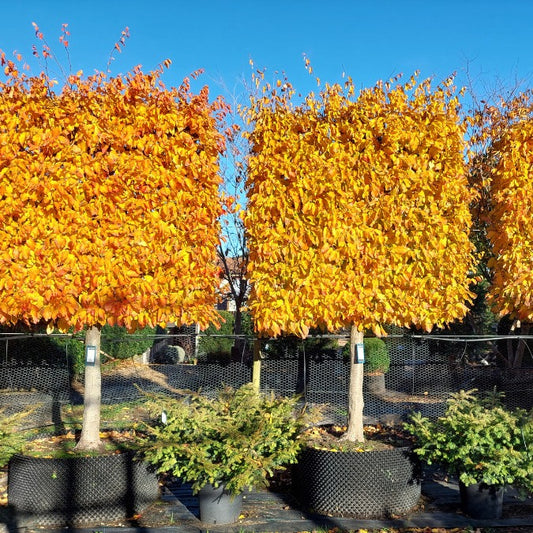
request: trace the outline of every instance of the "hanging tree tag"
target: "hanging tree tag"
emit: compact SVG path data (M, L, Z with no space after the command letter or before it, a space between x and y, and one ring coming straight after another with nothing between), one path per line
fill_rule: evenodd
M357 364L362 364L365 362L364 353L364 344L362 343L358 343L357 345L356 343L355 362Z
M88 345L86 347L86 365L90 366L94 366L96 361L96 346Z

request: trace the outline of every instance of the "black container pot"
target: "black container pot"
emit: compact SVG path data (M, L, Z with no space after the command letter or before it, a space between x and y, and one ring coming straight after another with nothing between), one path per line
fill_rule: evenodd
M229 524L237 521L242 510L243 496L242 494L233 495L226 491L224 485L220 485L216 488L209 484L199 490L200 520L205 523L212 524Z
M8 478L8 501L21 520L27 519L36 525L69 525L81 522L86 523L116 520L131 517L142 510L159 497L159 488L156 474L147 463L135 461L132 454L126 453L106 456L61 458L62 459L36 458L16 454L9 463Z
M460 490L461 506L462 510L472 518L481 519L501 519L503 507L504 487L487 485L482 483L474 484L466 486L461 481L459 484Z
M304 507L321 514L336 516L350 516L360 518L385 517L406 512L413 508L418 502L421 492L419 463L408 448L401 448L364 452L338 452L306 448L302 453L295 469L295 495Z
M363 391L371 394L378 395L378 396L384 394L386 390L385 374L373 373L375 374L365 374L363 382Z

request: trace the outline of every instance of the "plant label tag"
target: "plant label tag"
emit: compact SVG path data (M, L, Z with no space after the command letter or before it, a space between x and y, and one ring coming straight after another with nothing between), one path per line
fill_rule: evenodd
M86 347L86 365L90 366L94 366L96 361L96 346L89 345L87 346Z
M167 423L167 414L165 410L163 410L161 414L161 421L163 425L166 425Z
M364 344L359 342L356 346L355 361L356 364L362 364L365 362L364 353Z

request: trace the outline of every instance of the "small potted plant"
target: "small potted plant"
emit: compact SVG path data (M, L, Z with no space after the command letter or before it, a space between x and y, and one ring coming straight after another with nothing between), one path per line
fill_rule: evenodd
M454 393L448 401L444 415L434 420L424 417L419 412L413 415L405 427L415 438L415 453L427 464L437 463L459 477L462 509L473 518L495 519L501 517L504 487L508 485L527 491L533 490L533 420L525 410L519 409L512 411L506 409L501 402L501 395L494 393L484 396L478 395L476 389Z
M274 471L296 461L301 445L301 432L309 417L305 410L297 408L297 398L282 398L257 393L250 383L238 389L226 388L220 390L214 399L195 394L179 399L164 397L150 396L148 401L151 408L162 414L160 422L148 428L149 437L142 444L144 458L156 467L159 472L170 473L185 482L191 482L193 491L199 494L200 518L203 522L220 524L235 522L240 514L243 490L264 483Z

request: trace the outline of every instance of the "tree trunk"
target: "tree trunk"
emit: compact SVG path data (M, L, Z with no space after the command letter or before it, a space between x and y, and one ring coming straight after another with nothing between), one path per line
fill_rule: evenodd
M261 342L259 338L255 338L253 342L253 359L252 378L253 388L256 392L260 392L261 363Z
M232 360L237 361L244 361L244 353L246 345L246 340L240 337L242 333L242 313L240 301L236 301L236 309L234 313L234 323L233 330L234 340L234 344L232 348Z
M518 344L516 351L514 355L512 366L514 368L520 368L522 367L525 350L528 341L524 339L519 339ZM531 323L521 322L521 328L520 335L530 335L530 329Z
M103 444L100 439L101 394L101 378L100 347L101 331L100 327L93 326L87 330L85 340L85 347L92 347L94 350L94 364L88 364L86 361L85 372L85 382L84 405L83 419L81 436L76 448L78 450L94 450L98 451L103 449Z
M356 362L356 353L357 345L362 345L364 334L357 329L353 324L351 328L350 347L350 375L348 397L348 425L347 430L342 438L354 442L364 442L363 423L363 409L364 405L363 396L363 370L364 364Z

